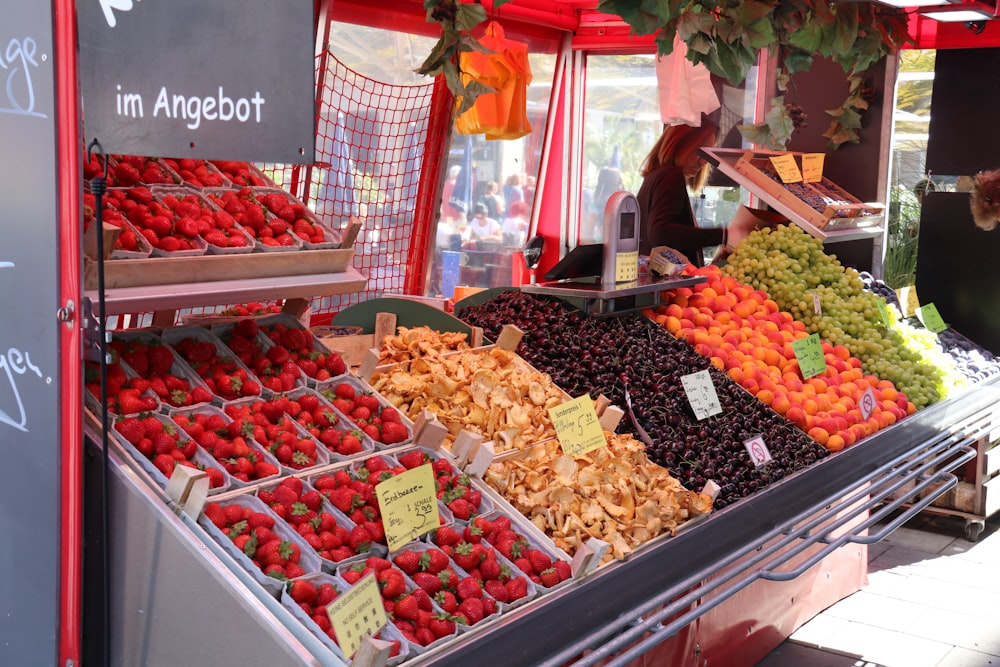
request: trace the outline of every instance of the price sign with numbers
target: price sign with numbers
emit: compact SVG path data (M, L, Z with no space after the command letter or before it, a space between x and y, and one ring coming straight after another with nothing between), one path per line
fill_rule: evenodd
M936 307L932 302L917 308L917 315L920 320L928 330L937 333L941 332L948 328Z
M685 375L681 377L681 382L696 418L701 420L722 412L716 389L708 370L703 370L698 372Z
M606 445L606 439L603 429L600 424L592 400L587 393L577 398L549 409L548 413L554 426L563 451L572 456L577 457Z
M920 306L918 294L915 286L905 286L895 290L899 301L903 317L911 317L915 315L917 310Z
M803 179L794 155L788 154L777 155L770 157L770 161L774 167L783 183L792 183L801 182Z
M431 464L426 464L390 478L376 485L375 490L382 516L388 548L394 551L427 532L440 526L440 519L435 490L434 476Z
M863 395L859 403L859 407L862 414L863 419L867 420L874 412L877 404L877 401L873 389L869 386Z
M365 638L374 635L387 624L387 619L374 573L370 573L360 579L356 584L327 606L327 614L336 634L338 644L345 655L349 658L355 654Z
M819 334L815 333L792 342L792 346L804 380L814 376L825 372L827 367L822 348Z
M806 153L801 156L802 162L802 180L807 183L818 182L822 180L825 153Z
M758 435L744 441L744 445L755 467L759 467L771 461L772 457L764 441L762 436Z
M886 327L890 327L892 323L891 320L886 302L884 298L879 298L877 301L877 305L880 316L882 322Z
M636 280L638 273L638 251L632 252L619 252L616 256L616 282L619 283Z

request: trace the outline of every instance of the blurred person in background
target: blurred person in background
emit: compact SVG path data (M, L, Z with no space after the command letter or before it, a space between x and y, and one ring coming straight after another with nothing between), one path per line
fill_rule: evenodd
M529 203L522 201L512 203L509 209L508 215L504 220L501 226L502 237L505 245L513 245L518 246L523 245L526 239L528 226L527 218L530 211Z

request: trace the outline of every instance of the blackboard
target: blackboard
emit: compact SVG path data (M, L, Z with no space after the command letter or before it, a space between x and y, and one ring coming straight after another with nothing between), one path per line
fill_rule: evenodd
M0 0L0 141L4 156L0 163L0 421L0 573L0 665L24 667L56 665L58 649L60 522L60 414L58 280L56 137L54 90L52 3Z
M931 103L926 162L926 169L933 175L971 175L981 171L1000 167L1000 133L996 133L990 113L1000 104L1000 77L995 76L1000 66L1000 49L991 48L975 49L938 49L935 58L935 71Z
M90 0L77 3L80 84L86 143L96 138L106 152L178 158L182 157L299 164L314 162L314 62L313 0L240 0Z

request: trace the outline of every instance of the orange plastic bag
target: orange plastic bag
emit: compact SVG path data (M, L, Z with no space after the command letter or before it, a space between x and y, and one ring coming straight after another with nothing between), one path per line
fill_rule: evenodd
M486 29L486 33L480 43L494 53L466 52L461 55L462 76L465 81L475 80L498 91L480 95L470 109L456 119L456 131L462 134L485 134L488 139L515 139L530 133L531 129L526 112L527 88L532 78L526 44L505 38L502 26L491 20Z

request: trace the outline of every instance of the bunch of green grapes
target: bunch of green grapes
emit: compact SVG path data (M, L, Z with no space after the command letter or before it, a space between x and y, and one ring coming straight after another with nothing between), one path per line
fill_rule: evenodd
M906 346L899 332L885 327L881 319L877 296L866 290L856 270L843 267L835 256L824 253L823 244L794 225L781 225L753 232L730 256L723 272L739 281L767 292L778 305L804 323L809 333L817 333L833 345L842 344L861 360L864 372L890 381L920 409L943 398L946 384L942 372ZM817 297L820 313L816 312Z
M901 316L900 312L894 307L890 307L889 311L892 315L893 322L892 327L894 331L898 332L906 348L916 354L926 363L938 368L942 375L943 389L942 394L946 397L971 385L971 381L959 368L954 357L946 352L939 344L938 335L926 328L915 326Z

